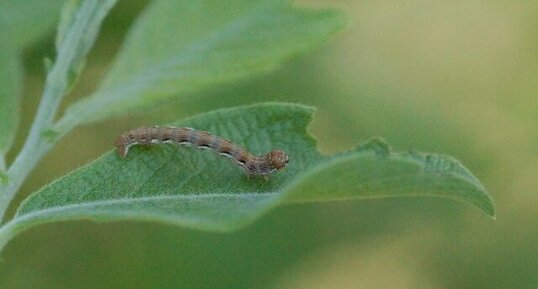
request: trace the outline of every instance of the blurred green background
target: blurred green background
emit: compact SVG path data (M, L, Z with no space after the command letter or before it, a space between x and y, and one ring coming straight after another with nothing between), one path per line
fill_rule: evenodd
M301 102L319 107L310 131L318 138L321 151L329 153L346 149L371 136L383 136L397 150L414 149L451 155L460 160L480 179L496 200L498 210L496 222L470 206L441 199L415 198L374 200L293 206L277 209L248 228L232 234L205 233L152 223L119 222L113 223L68 222L42 226L28 231L15 238L2 253L0 264L0 288L392 288L538 288L538 2L522 0L508 1L351 1L302 1L301 5L341 8L350 18L349 26L325 46L308 55L291 61L271 74L187 96L158 109L77 129L66 137L41 163L24 185L17 202L48 182L94 159L112 147L113 139L123 130L141 125L166 123L210 109L270 100ZM94 90L105 73L129 26L147 2L138 1L121 1L107 19L78 86L67 99L64 106ZM54 24L51 20L50 32L27 47L24 52L25 78L21 124L14 149L7 158L12 160L28 129L41 94L44 79L43 56L53 56Z

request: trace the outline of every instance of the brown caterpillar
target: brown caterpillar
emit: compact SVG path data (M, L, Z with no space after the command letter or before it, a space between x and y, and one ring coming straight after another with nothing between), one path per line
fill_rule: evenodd
M159 143L174 143L186 145L193 145L202 149L211 149L221 154L234 160L243 170L248 175L260 175L265 176L277 170L284 168L288 162L288 155L283 151L276 148L265 155L260 157L256 156L239 146L226 139L216 136L204 131L198 131L194 129L186 127L182 128L170 127L142 127L127 131L120 135L115 143L118 153L123 159L127 156L129 148L134 145L149 145Z

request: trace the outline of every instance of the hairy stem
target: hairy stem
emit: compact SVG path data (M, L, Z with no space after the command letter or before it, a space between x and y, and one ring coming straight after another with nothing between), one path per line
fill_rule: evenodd
M57 61L47 76L44 92L34 120L27 138L20 152L7 172L8 179L8 183L2 188L0 198L0 220L4 219L5 213L11 201L25 179L32 169L36 166L38 162L43 156L53 146L54 140L45 138L44 133L52 126L54 118L62 98L67 88L68 80L68 74L70 69L71 61L61 61L62 54L58 53L59 61Z
M52 147L53 143L45 141L43 134L52 124L52 120L60 102L65 88L60 84L51 85L48 77L44 93L35 118L26 141L23 147L13 163L7 171L8 183L0 190L0 220L3 220L7 209L11 201L27 176L46 152Z
M61 41L57 48L57 59L47 76L43 95L30 131L24 145L7 172L8 183L0 187L0 221L4 220L6 212L10 203L26 178L39 161L67 131L59 132L55 134L51 132L55 116L62 98L75 80L78 73L80 73L81 67L88 52L95 40L103 19L117 0L99 0L97 1L84 1L77 6L78 9L72 10L74 16L73 21L65 35L60 35Z

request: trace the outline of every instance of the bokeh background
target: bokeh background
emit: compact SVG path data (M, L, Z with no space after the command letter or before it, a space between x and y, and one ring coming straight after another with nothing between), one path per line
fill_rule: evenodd
M347 149L372 136L383 136L397 150L414 149L451 155L460 160L480 179L496 200L498 209L497 220L492 220L471 206L446 200L422 198L388 199L290 206L277 209L248 228L232 234L206 233L153 223L120 222L114 223L68 222L41 226L17 236L2 253L0 264L0 288L374 288L490 288L538 288L538 2L525 0L485 1L356 0L316 1L303 0L297 4L343 9L349 17L349 26L326 45L305 56L290 61L273 73L184 97L163 107L139 114L79 128L70 134L44 159L25 184L17 202L52 180L94 159L112 147L113 139L123 130L141 125L165 123L211 109L271 100L301 102L319 107L310 131L318 138L320 150L327 153ZM64 106L94 90L106 71L131 23L146 5L146 1L121 1L107 19L78 86L66 100ZM36 14L51 18L49 31L26 47L24 52L25 78L21 124L15 147L7 158L12 160L28 129L41 94L44 79L43 56L53 56L54 23L58 16L50 2Z

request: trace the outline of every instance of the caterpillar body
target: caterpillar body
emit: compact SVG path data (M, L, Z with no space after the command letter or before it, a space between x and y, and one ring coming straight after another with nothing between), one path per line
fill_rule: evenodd
M213 150L231 159L242 168L247 175L260 175L265 176L277 170L283 169L288 164L288 156L283 150L275 149L264 155L259 157L249 152L245 149L226 139L214 135L208 132L195 130L196 129L185 127L180 128L174 127L142 127L126 131L118 137L115 143L119 157L126 158L130 147L134 145L148 145L162 143L174 143L182 145L192 145L202 149L208 149Z

